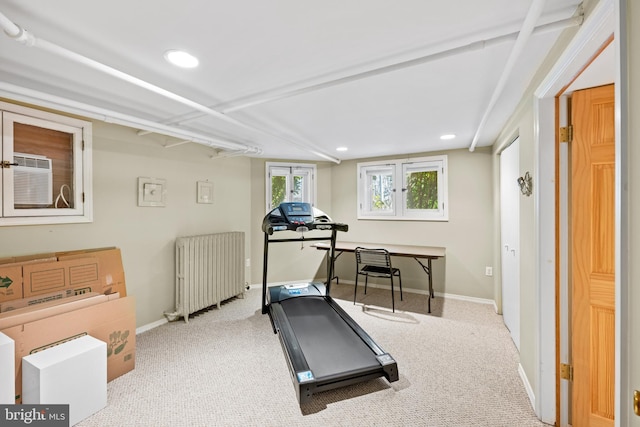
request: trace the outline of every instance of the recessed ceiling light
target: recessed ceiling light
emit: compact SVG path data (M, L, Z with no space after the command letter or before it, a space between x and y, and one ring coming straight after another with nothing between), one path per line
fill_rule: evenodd
M443 134L445 135L441 135L440 138L442 140L450 140L455 138L457 136L454 134Z
M164 58L169 62L177 66L184 68L193 68L199 65L199 60L194 56L184 51L178 50L169 50L164 53Z
M337 150L335 151L344 152L348 150L348 148L346 147L339 147L335 149Z

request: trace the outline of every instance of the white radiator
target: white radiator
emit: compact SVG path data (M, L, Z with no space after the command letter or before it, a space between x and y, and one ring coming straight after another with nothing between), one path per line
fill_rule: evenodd
M188 322L189 314L214 305L219 308L221 302L238 295L244 295L245 277L245 241L244 232L226 232L214 234L183 237L176 238L176 313L164 313L169 320L174 320L181 316Z

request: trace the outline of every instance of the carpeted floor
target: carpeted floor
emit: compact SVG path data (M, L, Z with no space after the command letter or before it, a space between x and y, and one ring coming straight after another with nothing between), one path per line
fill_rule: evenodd
M438 298L432 300L433 315L426 315L426 296L406 293L402 302L396 297L396 313L391 313L389 290L369 289L367 296L360 295L357 306L352 301L353 285L333 286L333 295L348 313L397 361L400 380L390 384L382 378L314 395L310 403L299 407L277 334L273 334L268 316L260 313L260 289L250 289L243 298L229 300L221 307L192 318L188 324L181 320L161 326L137 336L136 369L108 384L108 407L77 425L86 427L95 426L392 426L545 426L535 417L517 370L518 364L516 350L502 321L490 305Z

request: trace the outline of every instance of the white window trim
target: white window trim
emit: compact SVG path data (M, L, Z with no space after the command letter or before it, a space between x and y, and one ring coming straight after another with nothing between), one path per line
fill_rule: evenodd
M5 194L2 202L5 206L3 210L5 216L0 216L0 226L51 224L78 223L93 222L92 175L92 123L61 115L3 102L0 102L0 112L3 117L3 129L1 142L3 158L9 159L13 158L13 130L9 126L9 122L18 122L68 132L74 135L74 154L74 167L77 172L74 177L74 186L81 190L76 195L75 205L80 207L73 209L33 209L15 210L12 205L6 204L13 201L12 192L10 198ZM4 177L0 176L0 188L13 188L13 177L12 175L3 182Z
M293 175L296 170L304 170L309 173L310 183L306 190L308 200L303 200L315 207L316 203L317 186L317 182L316 178L317 174L317 168L315 164L278 162L266 162L265 173L265 187L266 195L265 202L266 212L270 212L276 206L270 206L272 198L271 190L271 174L273 170L282 169L288 169L289 171L288 176ZM287 184L287 190L289 190L289 181Z
M399 159L365 162L357 164L357 218L363 220L391 220L448 221L448 172L447 155L405 159ZM438 169L438 199L442 208L436 211L416 210L409 210L405 208L405 191L401 191L405 184L405 167L418 163L431 164ZM368 199L367 188L363 171L376 166L391 166L393 170L393 178L395 187L393 191L393 211L382 214L364 210Z

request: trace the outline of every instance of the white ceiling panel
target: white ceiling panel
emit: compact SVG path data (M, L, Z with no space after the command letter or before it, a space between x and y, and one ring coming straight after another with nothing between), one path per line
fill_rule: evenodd
M529 11L537 0L451 0L446 2L429 0L346 2L333 0L313 3L290 0L221 2L216 0L186 0L182 2L160 2L152 0L89 2L82 0L0 0L0 22L13 23L35 37L35 46L26 46L6 35L0 36L0 96L33 100L61 98L70 105L80 105L165 126L215 146L220 138L238 145L218 147L225 150L246 148L247 155L298 160L340 160L398 154L407 155L450 148L469 147L486 113L487 119L479 134L478 147L492 144L531 81L532 76L564 28L560 26L552 31L535 31L516 62L494 107L486 111ZM535 26L563 21L577 14L577 0L547 0ZM167 49L183 49L199 57L200 65L194 69L180 69L164 61L163 54ZM443 143L438 137L444 133L456 133L457 139ZM144 87L111 75L120 73L142 83ZM335 152L338 146L349 147L347 152Z

